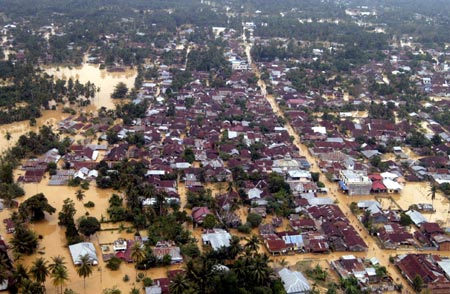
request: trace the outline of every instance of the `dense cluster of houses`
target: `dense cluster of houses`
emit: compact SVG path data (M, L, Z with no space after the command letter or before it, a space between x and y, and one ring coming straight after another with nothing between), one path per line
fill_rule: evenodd
M345 279L352 277L356 278L364 290L370 287L372 291L376 291L381 290L382 292L387 291L394 291L394 285L392 280L389 276L385 277L376 270L380 268L380 265L377 259L373 257L373 258L365 260L351 255L343 256L337 260L331 261L331 265L333 269L337 272L340 278Z
M253 76L243 50L233 31L215 27L214 32L229 42L225 55L233 71L224 87L210 88L204 83L209 73L192 71L193 80L188 86L167 97L157 93L165 93L173 85L175 77L170 70L172 65L184 69L185 63L166 65L160 62L157 67L157 78L144 82L134 103L149 102L145 117L134 119L130 125L115 124L111 126L109 122L83 116L71 117L59 123L58 131L74 134L99 134L100 141L96 144L87 139L82 143L73 143L68 154L61 157L58 150L50 150L40 158L24 161L19 181L26 183L42 181L50 162L63 162L49 180L49 185L66 185L70 180L91 181L99 177L98 166L100 160L104 161L110 173L115 173L114 164L126 159L145 164L146 172L145 179L157 189L166 192L168 202L180 202L177 180L170 176L179 174L189 192L203 191L207 183L232 182L234 169L241 169L246 175L278 173L288 183L294 197L295 213L288 218L289 228L278 229L282 223L282 218L273 217L270 222L259 226L259 234L269 253L275 255L309 252L314 253L327 253L331 251L361 252L367 250L367 245L338 206L329 197L317 197L317 193L327 193L327 188L314 181L310 168L312 163L300 154L282 120L273 111L267 100L250 81ZM336 182L336 187L350 196L400 192L406 181L430 179L439 184L450 183L449 160L448 156L450 137L442 126L431 118L429 113L408 113L408 119L395 121L369 117L353 111L335 111L334 120L312 115L319 106L342 108L347 102L355 108L364 103L404 105L403 102L389 101L365 91L349 102L338 87L323 87L302 92L295 89L287 77L290 70L285 60L257 63L258 67L268 73L270 89L284 107L284 115L294 129L308 145L308 151L316 160L317 166L329 179ZM429 222L416 210L406 212L418 229L412 233L400 223L400 212L383 209L377 201L363 201L358 203L358 208L366 212L365 217L369 217L379 241L387 249L420 246L427 249L450 250L450 239L438 224ZM243 222L231 207L242 200L251 205L250 212L266 217L269 200L272 196L267 182L262 176L256 180L247 180L241 183L242 194L232 191L214 195L223 221L229 227L236 228ZM396 264L411 283L418 274L434 293L448 293L450 289L449 273L450 264L436 256L408 255L397 257ZM401 146L392 147L396 160L384 161L383 173L371 160L381 155L380 146L386 148L393 142L402 145L415 128L411 120L425 121L431 129L427 136L439 135L444 144L435 147L435 155L411 160ZM421 70L414 75L413 80L424 93L449 97L450 67L445 63L438 65L421 60ZM331 264L343 279L353 274L362 284L379 283L376 259L369 264L353 256L345 256ZM387 83L383 78L388 65L373 62L351 72L363 81L373 80L381 85ZM202 242L216 250L230 245L231 235L225 230L217 228L203 231ZM395 53L385 52L393 76L410 70L411 53L402 50ZM287 288L306 292L310 289L301 273L284 269L278 273ZM170 241L158 243L152 250L155 256L161 260L168 254L173 262L182 262L180 248ZM136 240L116 240L112 245L112 254L131 263L130 249ZM202 225L206 215L216 215L209 207L192 207L191 215L195 225ZM146 289L149 293L168 293L169 279L154 279L155 285ZM438 111L447 108L449 102L442 100L426 107ZM127 142L127 137L141 135L143 139L142 148ZM156 198L142 199L142 206L155 204ZM310 61L319 58L323 51L315 48ZM105 261L110 256L108 247L105 243L102 248ZM173 43L160 50L177 50L177 44ZM181 32L179 44L188 45L187 40ZM306 76L314 78L314 69L306 69ZM106 144L114 134L118 142ZM100 62L97 57L91 55L90 62ZM117 36L111 35L104 40L114 40ZM134 43L129 46L138 47L142 44ZM82 246L75 250L88 250ZM306 57L298 62L308 62Z
M336 204L314 205L305 204L305 209L301 211L301 216L298 214L291 215L289 219L290 230L276 232L274 224L264 224L259 227L260 234L267 249L272 254L285 254L297 252L326 253L332 251L347 251L358 252L367 250L367 246L344 214Z
M423 284L424 288L425 288L432 293L440 294L449 293L450 289L450 259L444 259L436 255L418 254L405 254L403 255L399 255L395 260L395 264L406 279L413 285L418 282L414 282L419 277Z

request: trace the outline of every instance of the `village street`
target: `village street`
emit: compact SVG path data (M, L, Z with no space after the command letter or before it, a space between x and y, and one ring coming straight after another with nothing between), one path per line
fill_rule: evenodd
M320 264L320 259L325 259L328 265L330 261L335 260L345 255L352 255L363 258L369 258L376 257L379 261L381 265L386 266L389 274L396 283L403 283L403 289L413 292L412 288L402 276L400 272L389 261L389 257L404 253L393 250L384 250L379 247L375 240L368 232L354 214L350 211L349 204L354 201L367 200L367 197L350 196L346 195L340 191L337 184L329 181L326 178L321 172L314 157L309 153L307 147L301 143L300 137L291 125L287 119L284 127L294 139L293 143L299 148L300 155L305 157L311 164L311 171L321 173L320 180L325 183L329 191L327 197L331 197L339 206L342 211L347 217L352 226L356 229L368 246L368 251L363 253L338 252L334 252L325 257L314 254L305 254L283 257L291 266L302 260L308 260L312 261L318 259ZM284 115L274 96L267 93L265 81L259 79L258 84L261 90L261 94L264 95L271 106L275 114L284 118ZM245 42L245 51L250 62L253 71L258 78L260 77L260 73L256 65L251 60L251 42ZM408 250L409 253L425 253L424 251ZM374 199L371 195L369 198Z

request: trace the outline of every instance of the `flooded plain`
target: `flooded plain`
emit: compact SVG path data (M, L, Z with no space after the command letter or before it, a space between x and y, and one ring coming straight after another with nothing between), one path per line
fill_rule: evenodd
M99 91L91 101L97 108L101 107L105 107L113 110L118 100L111 99L111 95L113 92L116 85L120 82L125 83L130 90L134 86L134 82L137 72L135 69L127 69L122 72L109 72L106 70L101 70L98 65L85 63L81 66L77 67L52 67L45 70L47 74L52 75L58 78L67 80L71 78L74 80L78 79L83 84L89 81L95 84Z
M101 107L105 107L111 109L115 109L115 104L121 102L110 97L119 81L125 83L130 90L134 86L134 82L137 72L135 69L127 69L122 72L109 72L105 70L100 70L98 65L85 63L79 67L51 67L45 69L46 73L53 75L58 78L67 80L71 78L75 80L78 79L83 84L89 81L95 84L99 89L94 98L91 98L91 105L83 108L75 108L80 112L91 112ZM23 121L0 125L0 152L4 152L8 148L13 146L20 136L30 131L38 131L39 127L43 125L51 125L55 126L58 122L71 115L62 112L63 106L59 105L56 110L42 110L42 116L36 119L36 126L31 127L28 121ZM6 141L6 135L7 131L11 135L10 139Z
M93 268L93 274L86 279L86 292L83 287L83 280L76 274L76 268L73 264L67 246L63 227L58 226L58 213L61 209L64 199L69 198L73 200L77 211L75 220L85 215L94 216L99 219L107 216L108 201L113 193L121 194L110 189L96 189L95 183L91 183L90 188L85 191L85 197L83 201L78 201L74 195L78 188L65 186L58 187L48 186L48 178L37 184L31 183L22 185L27 195L18 199L21 203L29 197L41 192L49 199L49 204L58 210L52 215L46 214L46 220L29 225L32 229L42 236L37 253L30 256L24 256L16 263L21 263L29 267L36 258L43 257L49 261L52 256L60 255L64 257L67 264L70 279L65 286L74 290L78 293L101 293L104 288L110 288L115 286L127 294L132 287L142 288L142 282L136 283L136 271L133 264L122 263L118 271L112 271L106 268L106 263L102 260L99 242L109 243L119 238L133 239L134 231L130 233L125 230L120 229L121 223L102 225L102 229L107 228L107 231L102 231L90 237L90 242L93 242L96 248L99 264ZM178 268L182 265L174 265L167 267L161 267L147 270L145 274L153 279L166 277L167 270ZM0 233L8 242L12 235L6 233L4 224L0 223ZM57 293L51 282L51 278L48 278L46 283L47 293ZM0 213L0 220L8 218L12 210L5 210ZM83 204L89 201L95 202L95 208L85 208ZM130 278L126 283L123 279L126 275ZM16 178L21 174L20 170L15 173Z
M99 265L95 267L92 275L86 279L86 289L84 289L82 279L77 276L76 269L72 263L69 251L66 245L64 230L58 224L58 213L61 209L64 199L70 198L74 201L77 210L76 219L84 215L94 216L100 219L107 216L106 210L108 206L108 200L112 194L111 190L96 189L95 183L91 183L89 190L85 190L85 199L81 202L76 200L75 193L78 188L65 186L48 186L48 178L44 178L40 183L30 183L22 185L27 195L16 200L21 202L38 193L44 193L51 205L57 209L56 213L52 215L46 215L46 220L30 225L42 238L39 245L38 253L31 256L23 256L18 262L29 267L35 259L42 256L49 261L52 256L60 255L64 257L67 264L70 279L65 286L74 290L78 293L101 293L104 288L110 288L116 285L124 293L128 293L132 287L142 288L142 284L135 281L136 272L132 264L123 263L118 271L111 271L107 269L101 257L101 252L98 246L99 237L102 237L103 232L91 237L91 241L96 245L97 254L99 258ZM90 106L78 109L78 111L96 111L98 107L114 108L116 102L110 96L118 82L124 82L131 90L137 73L135 69L129 69L123 72L108 72L104 70L100 70L98 65L84 64L82 66L74 68L65 67L45 69L47 73L63 79L78 79L82 83L91 82L100 88ZM20 136L30 131L38 131L40 126L47 125L55 127L59 121L69 117L69 114L62 112L62 106L58 106L56 110L44 110L41 117L36 120L36 126L30 126L29 121L17 122L0 126L0 153L15 145ZM133 233L127 233L123 230L107 230L108 240L121 237L129 239L133 237ZM180 267L175 265L168 267L147 270L147 274L154 278L165 277L167 269ZM47 293L58 293L48 277L46 284ZM0 233L8 242L11 237L5 230L4 224L0 222ZM8 218L12 210L5 209L0 214L0 220ZM95 208L85 208L83 204L89 201L95 202ZM14 177L17 178L23 171L17 170ZM123 281L125 274L130 278L127 282ZM11 134L9 140L5 139L7 133Z

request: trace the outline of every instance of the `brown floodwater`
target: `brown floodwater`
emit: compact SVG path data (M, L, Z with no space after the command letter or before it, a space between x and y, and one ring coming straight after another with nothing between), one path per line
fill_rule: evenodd
M133 264L123 263L118 271L112 271L106 268L106 264L102 260L99 242L106 243L111 242L119 238L133 239L134 232L128 233L124 230L119 229L121 223L102 225L102 228L113 229L117 230L103 231L91 237L90 241L94 243L97 251L97 255L99 259L99 265L95 266L92 275L86 279L86 291L84 291L82 279L79 278L76 272L76 268L72 263L69 251L66 245L64 231L58 224L58 213L61 209L64 199L71 198L74 202L77 210L76 219L88 214L96 217L100 219L107 216L106 210L108 206L108 201L112 193L119 193L108 189L97 189L94 183L91 183L90 189L85 191L85 199L81 202L76 199L75 194L78 188L65 186L58 187L48 186L48 179L44 179L42 182L37 184L31 183L22 185L26 192L26 196L19 198L20 202L37 193L44 193L48 199L50 204L58 210L54 215L47 215L45 220L31 225L32 229L42 236L37 253L30 256L25 256L16 263L22 263L29 267L36 258L43 257L49 261L52 256L60 255L64 257L67 263L70 279L65 286L72 289L79 293L101 293L104 288L116 286L124 293L128 293L132 287L143 288L142 282L136 283L135 279L136 273ZM180 268L182 265L173 265L169 267L163 267L147 270L145 274L153 279L166 277L168 269ZM0 233L7 241L11 238L11 234L6 234L4 224L0 223ZM51 283L51 278L46 283L47 293L57 293L55 288ZM12 210L5 210L0 213L1 220L8 217ZM82 204L91 201L95 203L95 208L85 208ZM125 275L128 275L130 279L127 283L122 280ZM200 237L201 231L196 231L193 236ZM22 172L20 170L16 172L15 177L19 176ZM129 226L129 224L124 223L124 226Z
M91 241L95 244L99 261L99 265L95 267L92 275L86 279L86 290L83 286L83 282L76 273L76 269L72 263L69 251L66 245L64 231L58 224L57 216L62 206L64 199L71 198L75 203L77 211L76 218L88 214L98 218L107 217L106 210L108 206L108 201L113 191L97 189L95 183L91 183L90 189L84 192L86 196L83 202L76 200L75 193L78 188L63 186L48 186L48 177L39 183L31 183L22 185L27 195L16 200L22 202L29 197L38 193L44 193L49 200L50 204L58 210L54 215L46 215L46 220L30 225L42 238L39 245L38 252L31 256L25 256L16 262L29 266L38 257L43 257L48 260L52 257L58 255L65 257L69 272L70 279L66 286L74 290L78 293L101 293L104 288L116 286L125 293L129 292L132 287L142 288L142 283L136 283L135 278L136 272L132 264L122 264L118 271L111 271L107 269L101 257L98 241L101 239L114 240L120 237L129 239L133 237L133 233L127 233L123 230L106 231L91 237ZM98 107L114 108L115 102L110 96L118 82L124 82L129 88L133 87L136 70L129 70L111 73L101 69L96 65L85 64L77 68L47 68L46 72L59 78L68 79L68 78L79 79L81 83L92 82L101 89L92 101L92 105L78 111L95 111ZM55 126L60 121L70 116L62 112L61 106L54 110L42 111L42 117L38 118L36 126L31 127L28 121L17 122L0 126L0 153L15 144L20 136L30 131L37 131L40 126L45 125ZM169 267L147 270L147 274L153 278L166 277L166 269L178 268L179 264ZM47 293L57 293L49 278L46 283ZM4 236L7 241L12 237L6 234L4 224L0 221L0 235ZM5 210L0 213L0 220L8 218L12 210ZM86 208L82 205L88 201L95 202L95 208ZM125 274L131 278L127 283L122 280ZM23 171L17 170L14 177L17 178ZM6 140L5 136L8 131L11 136L10 140ZM118 228L120 224L112 224ZM108 238L103 238L107 233Z
M128 69L122 72L109 72L106 70L100 70L98 65L85 63L81 66L77 67L55 67L47 68L46 71L49 75L53 75L58 78L67 80L71 78L74 80L78 79L83 84L89 81L93 83L100 88L92 102L97 107L114 108L116 101L109 96L113 93L115 86L120 82L125 83L130 90L134 86L134 82L137 72L135 69Z
M128 69L123 72L108 72L105 70L100 70L98 65L84 63L81 67L51 67L46 69L47 73L61 79L78 79L81 83L85 83L89 81L95 84L100 90L92 100L91 98L92 105L84 108L77 108L78 111L88 112L95 111L97 108L104 107L113 109L118 101L110 98L117 83L124 82L130 90L133 87L135 78L138 72L134 69ZM13 146L20 136L32 130L36 132L41 125L51 125L55 126L61 120L68 117L69 114L62 113L62 105L55 110L44 110L41 117L37 119L37 123L35 127L30 127L29 121L16 122L4 125L0 125L0 152L4 152L8 148ZM8 141L5 136L8 131L11 135L11 139Z

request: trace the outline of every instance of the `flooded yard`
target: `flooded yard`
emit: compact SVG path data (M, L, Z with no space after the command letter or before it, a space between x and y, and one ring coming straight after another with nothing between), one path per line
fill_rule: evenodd
M76 199L75 193L78 188L65 186L57 187L47 186L48 179L44 179L40 184L24 184L23 187L26 192L26 196L19 198L20 203L36 193L44 193L52 206L58 210L52 215L47 215L45 220L30 225L41 237L38 252L30 256L23 256L18 262L29 267L36 258L43 257L48 260L54 256L60 255L64 257L67 264L70 280L65 286L74 290L78 293L101 293L104 288L116 286L125 293L129 292L132 287L142 288L142 282L135 283L136 271L133 264L122 263L118 271L112 271L106 268L106 263L102 260L100 244L111 243L118 238L133 239L135 230L131 233L119 228L121 223L112 223L102 224L102 229L108 229L91 236L89 241L94 243L99 261L98 265L93 267L93 274L86 279L86 292L83 287L83 281L76 272L76 268L72 263L63 228L58 225L58 213L61 209L64 199L70 198L74 201L77 212L75 220L84 215L94 216L99 219L107 215L106 210L108 206L108 201L113 191L108 189L104 190L95 188L95 184L91 183L90 189L85 191L85 199L81 202ZM178 268L182 265L173 265L168 267L161 267L147 270L145 274L153 279L167 276L167 270ZM4 223L0 222L0 233L8 242L13 235L6 233ZM50 283L52 279L48 278L46 283L47 293L57 293L55 287ZM12 210L5 209L0 214L0 220L8 218ZM92 200L96 205L92 208L85 208L83 204ZM130 278L128 282L123 281L125 274ZM123 226L130 226L126 222ZM21 172L17 171L16 176Z

